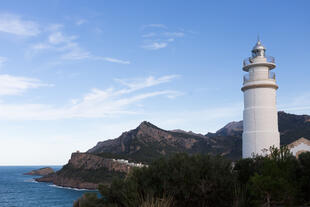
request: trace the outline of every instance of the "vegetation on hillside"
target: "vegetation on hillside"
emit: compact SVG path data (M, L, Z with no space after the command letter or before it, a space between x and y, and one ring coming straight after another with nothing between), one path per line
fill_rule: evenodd
M147 167L134 169L125 179L117 179L109 186L100 186L99 191L101 195L98 199L97 194L87 194L74 203L74 207L90 207L94 206L99 207L134 207L141 206L145 207L150 206L184 207L193 206L197 207L214 206L236 206L283 206L310 205L310 153L304 153L300 155L298 159L290 154L287 148L283 147L279 149L272 148L270 156L259 156L249 159L242 159L234 163L222 157L206 155L197 155L177 154L169 158L160 158Z
M125 177L125 173L113 171L108 170L108 169L103 167L98 169L82 169L84 168L77 169L67 164L61 170L57 172L57 175L62 177L74 179L78 180L82 182L101 183L103 183L110 184L114 178L118 178L122 179Z

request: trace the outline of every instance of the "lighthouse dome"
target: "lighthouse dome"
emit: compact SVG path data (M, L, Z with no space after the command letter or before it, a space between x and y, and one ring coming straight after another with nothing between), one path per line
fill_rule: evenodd
M265 50L266 50L266 49L262 44L260 40L259 39L253 48L252 51Z
M252 58L259 57L265 57L265 53L266 49L262 44L260 40L259 39L253 48L252 51Z

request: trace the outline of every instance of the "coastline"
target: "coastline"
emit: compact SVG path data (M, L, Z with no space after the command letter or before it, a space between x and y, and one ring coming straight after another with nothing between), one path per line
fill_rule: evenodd
M35 178L35 181L38 182L43 182L52 184L52 185L64 188L78 189L83 190L97 190L98 188L98 184L87 182L83 182L79 180L74 180L76 179L62 177L56 176L56 174L51 175L53 176L44 176L39 178Z
M56 188L66 189L70 190L81 191L98 191L98 189L81 189L77 188L67 187L60 186L53 184L49 184L48 186Z

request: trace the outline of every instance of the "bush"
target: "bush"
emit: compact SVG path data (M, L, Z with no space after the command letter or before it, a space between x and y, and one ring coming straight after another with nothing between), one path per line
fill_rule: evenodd
M99 190L102 197L98 199L96 195L88 195L84 196L76 202L76 207L90 207L94 206L98 207L102 206L107 207L157 207L155 206L184 207L192 206L197 207L214 206L221 207L232 206L236 207L257 206L279 206L308 205L310 201L310 153L304 153L300 155L298 160L291 154L287 148L282 147L279 149L271 148L268 156L257 156L253 158L242 159L233 164L228 160L218 156L198 155L177 154L171 157L162 158L153 162L147 167L133 169L125 179L115 179L110 186L106 186L100 185Z
M100 191L106 199L106 203L113 203L120 207L141 205L140 199L145 200L150 196L156 198L162 198L166 196L172 196L175 206L202 206L232 206L233 198L234 176L231 167L231 162L220 157L213 157L205 155L198 155L190 156L186 154L178 154L170 158L163 158L154 162L148 167L133 170L129 176L124 180L115 180L110 187L105 187L101 186Z
M300 173L300 178L299 176L300 184L300 188L299 193L301 202L306 204L309 205L310 205L310 152L306 152L299 155Z
M238 181L242 187L243 196L245 196L247 205L256 206L260 206L262 205L269 206L273 204L278 205L291 205L296 202L296 197L298 182L297 176L298 172L298 163L296 159L285 146L279 149L275 148L270 148L270 154L267 156L257 156L251 159L245 159L238 161L235 167L238 177Z

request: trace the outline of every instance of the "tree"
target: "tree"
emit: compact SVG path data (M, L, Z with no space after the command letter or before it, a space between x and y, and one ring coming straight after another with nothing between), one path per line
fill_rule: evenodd
M300 187L299 193L301 196L301 201L305 204L306 204L310 205L310 152L304 152L299 155L298 159L300 166L300 175L299 179Z
M255 174L251 177L248 184L249 190L255 204L264 204L269 207L272 204L290 205L295 202L297 187L297 180L296 176L297 174L298 164L294 156L293 157L286 147L281 147L280 149L274 148L270 148L270 152L269 156L262 157L258 156L253 160L258 162L259 166L256 170Z

